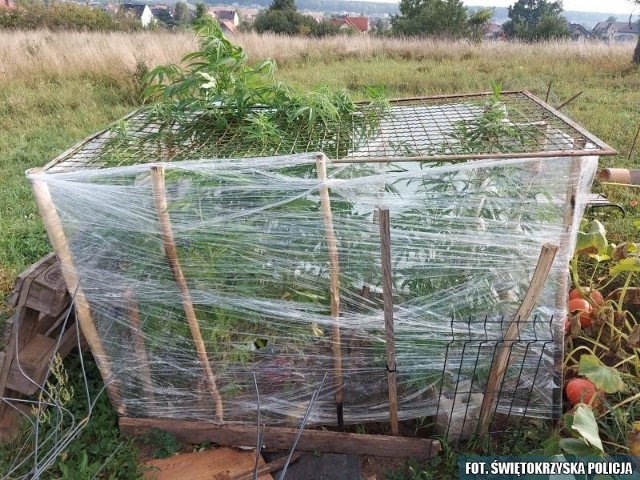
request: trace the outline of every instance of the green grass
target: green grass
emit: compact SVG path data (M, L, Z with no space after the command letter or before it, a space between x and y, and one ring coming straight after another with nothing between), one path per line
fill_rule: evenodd
M533 48L504 45L504 53L496 46L485 47L474 44L424 44L420 42L374 43L367 48L348 47L352 43L366 40L351 39L343 44L315 44L308 40L292 40L290 49L286 39L267 38L263 41L252 36L239 38L254 61L264 52L273 51L281 66L277 78L304 88L311 88L323 84L348 89L361 96L368 85L384 86L388 98L466 92L488 91L493 81L500 81L505 89L527 89L544 98L548 85L552 84L550 103L557 105L580 91L582 95L563 110L590 131L619 151L620 156L601 159L602 166L639 168L640 144L632 158L627 157L640 122L640 71L630 63L633 46L608 50L598 46L595 53L588 52L590 47L552 44ZM45 57L41 72L33 65L4 74L0 91L0 255L0 301L2 306L17 274L50 250L24 171L30 168L40 167L63 151L93 132L103 128L135 107L137 94L133 77L137 64L120 65L110 73L90 62L83 68L76 64L67 70L49 68ZM640 217L640 207L631 205L638 196L638 189L596 184L595 189L606 193L612 201L621 203L628 212L626 217L614 216L606 222L610 241L637 241L638 233L632 222ZM100 415L89 424L88 432L99 432L105 448L90 452L91 461L102 464L120 442L113 415L105 401L99 404ZM106 466L99 478L126 478L118 475L121 464L130 461L118 457ZM113 47L138 42L140 37L120 35ZM160 59L147 50L144 60L150 67L156 65ZM82 464L83 446L75 450L74 468ZM162 42L177 42L180 38L164 35ZM87 34L82 46L91 45L91 34ZM0 320L9 313L0 306ZM88 446L97 439L85 438L83 442ZM184 52L174 54L177 62ZM167 63L164 55L160 63ZM97 379L97 371L90 373Z
M0 131L0 215L0 300L4 300L12 285L13 279L22 270L50 250L24 170L41 166L84 137L104 127L133 108L130 90L119 86L114 78L88 78L84 76L64 78L42 77L9 82L0 92L0 123L3 127Z

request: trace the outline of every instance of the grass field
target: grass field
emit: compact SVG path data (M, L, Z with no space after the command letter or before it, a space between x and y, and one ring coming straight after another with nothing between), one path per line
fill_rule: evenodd
M304 88L324 84L349 90L357 95L370 86L384 86L387 97L397 97L487 91L493 81L500 81L505 90L526 89L544 98L550 85L549 103L557 106L579 92L580 96L563 110L585 127L620 152L620 156L601 159L602 166L639 166L640 139L633 155L629 156L640 122L640 70L631 65L633 44L575 43L551 43L536 45L512 43L479 43L408 39L381 39L366 37L339 37L317 40L246 34L235 39L245 49L252 61L270 57L279 63L278 78ZM0 128L0 322L7 313L2 306L17 274L50 249L24 174L25 169L42 165L84 137L104 127L139 105L141 74L155 65L176 62L195 47L194 35L164 33L106 34L31 32L0 32ZM597 184L596 188L629 210L626 218L612 217L607 226L612 242L638 239L632 221L640 217L640 209L637 205L638 189Z

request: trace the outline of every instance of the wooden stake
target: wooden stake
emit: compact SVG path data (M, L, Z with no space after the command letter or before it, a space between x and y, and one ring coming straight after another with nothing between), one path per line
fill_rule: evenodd
M549 81L549 82L545 98L545 103L548 103L550 94L551 92L552 85L552 81Z
M223 422L223 407L222 400L216 385L216 378L211 367L204 344L188 286L180 265L168 210L165 187L164 167L160 165L153 165L151 171L152 187L155 207L163 239L164 253L169 264L175 281L181 296L184 310L199 360L203 367L205 383L213 398L215 403L216 416L219 421Z
M330 275L331 315L333 320L332 339L332 345L334 361L334 380L336 391L335 397L338 427L340 431L344 431L343 402L343 379L342 370L341 337L339 315L340 315L339 266L337 243L332 218L332 214L328 187L324 183L327 179L327 158L323 155L317 155L316 162L318 179L323 183L319 188L319 192L321 204L327 245L329 255Z
M394 436L399 435L397 391L396 382L395 340L394 331L393 302L390 227L390 218L388 206L381 206L378 208L379 214L379 224L381 243L382 280L384 309L387 361L389 405L391 432Z
M583 91L581 91L579 92L571 97L571 98L564 102L556 108L556 110L560 110L561 109L577 98L581 95L582 95Z
M495 356L489 376L479 416L478 431L479 435L487 435L491 414L495 407L497 401L498 387L501 383L507 369L513 344L517 342L521 331L533 309L547 278L558 248L555 244L544 244L528 289L522 302L503 337L502 345Z
M80 326L82 333L90 348L103 379L111 402L119 415L124 415L126 411L121 399L120 392L112 372L110 361L99 336L92 318L90 307L79 281L78 274L73 261L71 251L63 230L61 222L55 207L47 184L42 169L32 169L27 172L38 207L50 240L61 264L61 270L70 293L74 298L74 302L77 320Z
M639 126L630 150L629 153L628 158L629 162L632 158L635 151L636 145L638 140L640 137L640 124Z
M147 400L154 401L154 396L148 357L142 332L139 314L139 310L132 289L127 289L124 294L124 298L126 302L130 325L131 332L134 340L133 346L135 355L141 374L141 379L144 392Z
M568 257L572 247L571 243L572 239L571 230L573 225L577 203L578 185L578 181L582 166L582 157L576 157L571 159L565 203L565 209L563 223L563 229L561 236L559 247L562 255L567 255L566 261L567 265L571 258ZM569 289L569 274L567 270L561 269L559 273L555 305L558 310L565 310L567 306L567 301ZM583 149L585 146L584 139L578 139L576 142L576 148Z

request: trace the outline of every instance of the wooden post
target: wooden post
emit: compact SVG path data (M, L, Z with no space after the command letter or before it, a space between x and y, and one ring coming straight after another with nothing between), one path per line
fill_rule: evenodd
M576 214L577 199L579 177L582 167L583 157L572 157L570 161L568 183L565 200L565 209L559 247L560 256L562 265L557 274L557 281L555 305L557 311L566 311L568 304L568 295L570 287L569 266L571 260L572 240L571 230ZM564 359L564 341L557 341L554 357L556 384L560 386L555 388L553 395L553 404L561 406L563 391ZM574 141L574 148L582 151L586 147L585 139L581 137ZM564 317L554 331L559 335L564 335L563 323ZM562 416L559 414L553 418L559 420Z
M317 174L319 181L323 182L319 189L327 247L329 256L330 274L331 316L333 320L332 339L332 346L334 361L334 380L336 391L335 397L338 427L340 431L344 431L343 402L343 379L342 370L341 337L339 315L340 315L339 266L337 243L332 218L332 214L328 187L324 183L327 179L327 159L323 154L316 157Z
M547 278L558 248L555 244L544 244L528 289L522 302L503 337L502 345L495 356L488 379L479 416L478 431L479 435L487 435L491 414L495 407L497 402L498 387L501 383L507 369L512 348L514 344L518 339L521 331L533 309Z
M47 184L44 179L45 173L40 169L32 169L27 172L38 207L50 240L60 262L62 271L68 290L74 299L77 321L95 359L98 368L103 378L111 402L119 415L126 415L125 407L122 401L119 390L112 372L110 360L101 341L92 318L90 307L79 281L78 274L73 261L71 251L63 230L61 222L55 207Z
M124 297L129 318L131 332L133 336L133 343L135 358L140 369L143 390L148 401L154 401L154 396L148 357L142 332L139 314L139 310L132 290L128 288L124 293Z
M391 431L392 435L399 436L397 391L396 380L395 339L394 333L393 300L392 270L391 261L390 218L388 206L379 206L379 224L381 243L382 280L385 327L387 360L389 407Z
M561 254L569 255L571 248L571 229L574 221L577 199L578 179L581 169L582 157L572 157L570 161L569 179L565 202L565 209L563 223L563 228L559 245ZM567 306L569 286L569 272L563 268L559 272L555 303L558 310L565 310ZM580 139L575 142L575 148L584 149L585 146L584 139ZM567 257L567 266L571 259Z
M184 310L199 360L203 367L205 383L213 398L215 403L216 416L219 421L223 422L223 407L222 400L216 385L216 378L211 367L204 344L188 286L180 265L168 210L165 187L164 167L160 165L153 165L151 171L152 187L155 207L163 239L164 253L172 272L175 281L181 296Z

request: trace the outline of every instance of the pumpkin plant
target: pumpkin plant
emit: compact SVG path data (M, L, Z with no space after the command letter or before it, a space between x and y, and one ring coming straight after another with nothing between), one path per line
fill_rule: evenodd
M597 219L589 222L583 221L577 240L575 252L570 264L570 271L573 284L568 303L570 314L566 328L566 344L565 375L568 379L565 388L567 399L573 406L580 401L593 408L603 435L619 453L625 452L624 439L632 427L633 419L637 414L635 405L640 397L640 326L637 321L638 312L634 297L640 266L640 252L636 243L624 243L616 245L608 241L604 226Z

